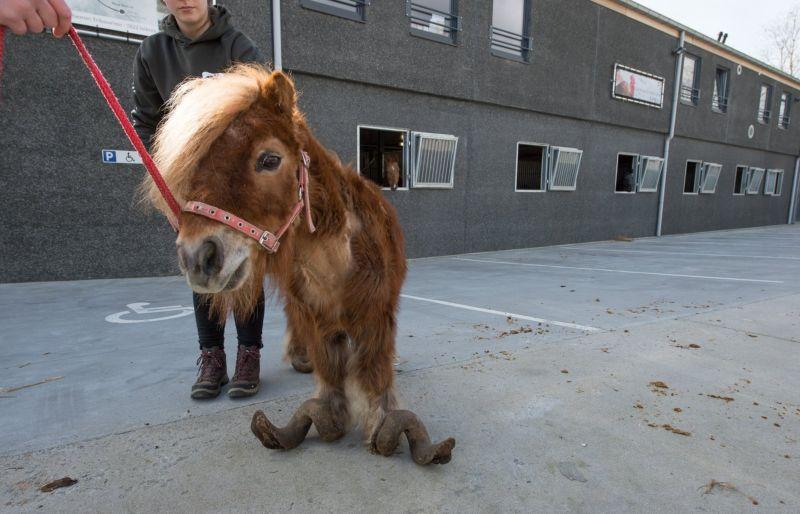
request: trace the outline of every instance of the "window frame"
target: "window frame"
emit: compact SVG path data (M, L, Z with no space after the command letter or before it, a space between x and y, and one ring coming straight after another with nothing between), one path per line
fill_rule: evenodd
M436 9L420 5L412 0L406 0L406 16L409 20L409 29L412 36L418 37L454 46L458 46L458 33L462 31L462 18L458 13L458 0L450 0L450 13L446 15L449 16L451 20L449 31L450 35L448 36L413 27L416 19L418 25L422 25L422 20L414 17L414 9L440 14L447 14Z
M741 164L737 164L735 168L734 181L733 196L746 196L747 188L749 180L750 174L750 166ZM736 190L736 177L740 169L743 169L742 175L741 190L743 192L737 193Z
M357 134L356 145L356 150L357 161L356 171L358 175L363 177L367 180L371 180L363 176L361 170L361 152L360 133L361 129L378 130L383 131L396 132L405 134L403 150L403 167L402 171L404 180L404 187L397 187L394 191L409 191L411 188L411 175L409 167L409 145L408 145L410 129L391 127L363 124L357 124L356 129ZM379 186L382 191L392 191L390 187ZM370 181L377 185L375 181Z
M684 195L699 195L700 188L702 177L702 172L703 160L687 159L684 166L684 183L682 189ZM686 180L686 176L688 172L688 166L689 162L698 164L695 170L694 184L692 193L685 190Z
M783 179L784 171L783 169L767 169L765 173L764 180L764 187L763 194L767 196L773 196L778 197L782 195L782 183ZM772 191L768 191L766 186L770 175L775 175L775 181L772 188Z
M616 158L616 167L614 183L614 194L624 194L628 195L638 193L639 180L640 154L627 152L618 152ZM634 186L632 191L618 191L616 188L619 176L619 156L629 156L634 157L634 164L633 168L634 172Z
M489 40L490 54L495 57L501 58L518 62L525 64L529 64L531 55L533 50L533 39L531 35L532 21L531 23L530 15L532 4L532 0L523 0L523 25L522 34L516 34L510 31L494 26L493 12L489 30ZM496 29L521 38L520 45L520 55L515 54L501 49L498 50L493 48ZM491 5L493 11L494 1L492 0Z
M727 114L730 102L731 80L731 69L719 65L715 67L714 85L712 91L712 97L711 108L713 112L720 114ZM726 77L725 84L725 90L724 103L720 103L720 95L718 89L717 81L720 71L724 71Z
M583 150L578 148L558 146L551 146L550 148L548 177L547 178L547 183L548 191L577 191L577 184L580 172L583 154ZM556 166L560 161L560 156L563 151L567 151L569 153L579 153L574 180L574 185L568 186L554 186L553 183L554 182L553 177L556 171ZM559 152L558 159L554 158L553 155L555 151Z
M367 19L367 8L370 4L371 0L329 0L336 2L342 2L351 1L356 3L356 13L351 12L342 7L337 7L325 4L318 0L300 0L300 6L306 9L362 23L366 23Z
M637 179L636 192L645 194L658 192L664 172L664 166L665 158L656 156L641 155L639 158L637 173ZM646 163L651 161L656 161L660 162L660 166L658 180L654 188L642 189L642 185L645 177L646 169Z
M761 87L759 89L759 97L756 117L759 124L768 125L771 117L771 109L773 98L773 87L771 84L761 83ZM766 96L764 109L761 108L761 94L765 87L768 94Z
M699 188L699 194L715 194L723 171L723 165L719 163L707 162L703 162L701 168L701 180ZM708 191L707 184L709 174L708 171L711 166L716 167L717 171L713 189L709 190Z
M411 165L409 186L414 189L454 189L455 170L459 137L452 134L436 133L416 131L409 131L408 146L408 154ZM422 153L417 153L416 144L416 136L423 138L454 141L452 162L449 173L450 177L449 183L443 183L421 182L417 181L419 172L418 167Z
M791 115L792 93L788 91L782 91L779 104L777 119L777 125L779 129L786 130L789 128ZM781 114L781 107L785 105L784 114Z
M515 162L514 191L517 193L545 193L548 191L548 187L550 151L550 144L532 142L518 141L516 145ZM519 155L519 149L520 145L531 146L536 146L543 149L543 162L541 172L541 189L518 189Z
M764 181L766 174L766 169L764 168L755 167L751 166L749 169L749 173L748 186L746 192L747 195L756 195L760 194L763 189ZM752 180L754 176L754 171L760 171L761 173L758 184L758 190L754 191L751 191Z
M700 84L701 74L701 59L699 56L686 52L684 55L683 65L681 71L680 91L679 96L680 102L684 105L695 107L699 105L701 94ZM695 69L693 83L689 92L689 98L687 101L684 96L685 87L683 83L683 76L687 58L692 59L695 64Z

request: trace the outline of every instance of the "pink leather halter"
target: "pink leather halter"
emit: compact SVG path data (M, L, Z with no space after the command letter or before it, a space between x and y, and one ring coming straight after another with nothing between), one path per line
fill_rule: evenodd
M275 253L280 245L280 239L305 207L305 215L309 231L313 233L316 229L311 217L309 193L309 184L308 167L311 160L305 151L301 151L301 161L298 171L299 193L298 201L286 223L274 234L228 212L211 205L195 201L189 201L183 206L182 211L200 215L223 224L255 240L270 253Z

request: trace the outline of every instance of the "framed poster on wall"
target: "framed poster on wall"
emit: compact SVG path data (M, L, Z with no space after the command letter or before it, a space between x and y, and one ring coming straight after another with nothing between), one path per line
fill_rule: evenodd
M612 97L620 100L627 101L660 109L663 105L664 89L665 78L622 65L617 63L614 68L614 74L612 90Z
M158 31L158 21L170 13L160 0L66 0L73 13L73 23L85 33L125 35L126 39L137 41ZM216 0L211 2L216 6Z

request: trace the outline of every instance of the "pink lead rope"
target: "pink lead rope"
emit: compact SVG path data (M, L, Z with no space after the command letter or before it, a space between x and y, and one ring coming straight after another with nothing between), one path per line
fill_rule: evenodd
M199 202L189 202L182 208L173 195L127 116L113 90L83 43L75 28L71 27L68 33L71 40L92 76L95 82L128 138L140 155L145 166L173 214L167 214L167 218L171 226L178 232L181 211L201 215L224 224L258 241L261 246L271 253L277 251L280 238L304 208L308 229L312 234L316 229L311 216L308 167L311 161L305 151L301 151L301 162L298 169L299 199L289 219L276 234L263 230L224 210ZM5 27L0 24L0 82L2 79ZM2 91L0 87L0 103L2 100Z

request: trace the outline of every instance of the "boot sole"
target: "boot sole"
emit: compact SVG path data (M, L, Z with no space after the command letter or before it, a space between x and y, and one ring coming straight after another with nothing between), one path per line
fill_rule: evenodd
M220 393L223 386L227 384L230 381L226 375L216 388L204 386L198 387L193 387L190 395L192 399L202 400L207 399L212 399L217 397Z
M228 396L231 398L240 398L252 396L258 393L260 388L260 383L254 388L245 388L233 386L228 390Z

